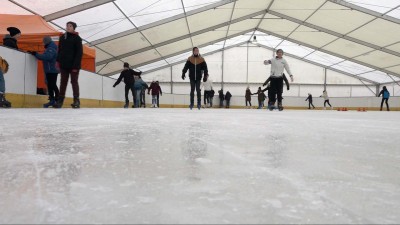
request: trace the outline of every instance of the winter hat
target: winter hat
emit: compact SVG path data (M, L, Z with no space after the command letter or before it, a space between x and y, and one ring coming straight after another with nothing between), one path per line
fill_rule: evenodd
M77 28L77 24L75 22L69 21L71 22L67 22L67 25L70 24L73 26L74 30Z
M43 39L43 43L46 45L50 44L52 42L52 38L49 36L45 36Z
M8 27L7 30L8 32L9 30L10 36L14 37L16 35L21 33L21 32L18 28L14 27Z
M129 63L125 62L123 67L126 68L130 68L130 67Z

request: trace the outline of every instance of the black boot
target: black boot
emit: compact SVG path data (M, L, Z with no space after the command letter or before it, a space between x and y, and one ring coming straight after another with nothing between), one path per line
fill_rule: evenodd
M74 101L71 105L71 107L76 109L80 108L80 102L79 97L74 97Z
M129 101L127 101L124 106L124 108L128 108L129 106Z
M45 108L54 107L54 106L56 103L55 99L50 97L49 100L50 101L42 106Z
M53 107L54 108L62 108L63 106L65 97L59 97L59 98L56 103Z
M0 93L0 108L11 108L11 104L10 102L6 100L5 95L2 93Z
M283 111L284 107L283 109L282 103L278 103L278 107L279 111Z

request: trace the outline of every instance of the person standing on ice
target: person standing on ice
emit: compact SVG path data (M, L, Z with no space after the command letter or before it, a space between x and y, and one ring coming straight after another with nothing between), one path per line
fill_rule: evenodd
M390 92L388 91L386 86L384 86L382 91L380 93L378 97L380 97L382 94L382 100L380 110L381 112L383 109L383 105L385 101L387 107L387 111L390 111L388 101L390 97Z
M150 86L148 90L148 94L150 95L150 91L151 91L152 99L152 108L159 108L158 97L160 93L162 94L161 88L157 82L153 80L153 81Z
M8 27L7 30L10 33L6 35L5 36L3 40L3 46L4 46L17 50L19 49L17 44L17 40L19 39L21 35L21 31L18 28L14 27Z
M309 103L309 108L307 109L311 109L311 105L312 106L314 110L315 108L315 106L313 104L313 98L312 94L308 93L308 98L304 101L308 101Z
M323 91L323 95L319 96L324 98L324 110L326 110L326 104L327 104L329 105L331 109L333 109L332 105L330 103L329 97L327 92L326 90Z
M145 90L149 87L148 86L141 78L140 75L134 75L135 79L134 88L136 93L135 94L135 102L134 107L136 108L140 108L141 106L141 94L144 88Z
M245 94L246 108L251 108L252 106L251 101L251 97L253 94L252 95L251 91L249 87L247 87Z
M201 92L200 87L203 74L204 71L204 75L208 75L208 71L207 64L204 58L200 55L198 47L194 47L192 52L193 52L192 56L189 57L182 71L182 79L185 80L187 71L189 70L189 75L191 87L190 98L190 109L193 109L194 105L194 92L196 89L197 95L197 107L200 111L201 107Z
M66 32L60 37L59 42L57 62L59 63L61 73L60 94L59 100L57 102L54 107L57 108L62 108L64 102L66 90L70 76L72 87L74 100L70 107L75 108L80 108L80 95L78 79L79 77L79 72L81 68L81 63L83 55L83 49L82 40L78 33L76 32L77 24L73 22L67 22L66 27Z
M9 65L7 61L0 56L0 108L11 108L11 104L10 102L6 100L5 95L6 88L5 83L4 74L6 74L7 73L9 69Z
M125 62L123 65L124 68L115 84L113 85L114 89L122 80L124 80L125 86L125 103L124 108L128 108L129 106L129 91L131 90L133 98L133 102L135 102L135 97L134 84L135 82L134 75L140 75L143 73L141 72L137 72L131 69L129 63Z
M46 51L42 54L35 52L28 52L35 56L39 60L43 61L43 66L46 78L46 82L48 89L49 98L49 102L43 105L44 108L54 107L59 98L59 90L57 86L57 79L59 71L56 66L56 62L58 49L56 44L52 41L51 37L47 36L43 38L43 43Z
M220 108L223 108L223 104L224 102L225 96L223 92L223 89L222 89L218 91L220 103Z
M271 75L270 73L271 87L272 95L268 107L270 110L273 109L276 101L276 95L277 97L279 110L281 111L283 110L282 101L283 88L284 76L284 70L286 70L290 76L291 81L293 82L294 80L293 75L291 72L289 65L285 59L284 60L283 55L284 53L282 49L278 49L276 53L278 53L276 57L270 60L265 60L263 64L267 65L271 64Z
M211 78L209 78L209 75L205 75L203 81L201 90L202 89L204 88L205 94L204 99L206 100L205 103L206 103L205 106L207 108L212 107L211 98L211 93L213 89L213 82Z

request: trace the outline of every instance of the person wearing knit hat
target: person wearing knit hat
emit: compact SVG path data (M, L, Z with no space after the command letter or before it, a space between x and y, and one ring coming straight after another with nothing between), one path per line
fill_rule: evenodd
M83 55L83 47L82 40L78 33L74 30L77 28L77 24L73 22L67 22L66 27L66 32L60 37L59 41L57 61L59 64L61 75L60 92L60 96L54 108L62 108L64 102L66 90L68 83L69 78L71 77L71 81L73 93L74 101L71 105L72 108L80 108L80 105L79 94L80 96L78 79L79 77L79 72L81 68L81 63Z
M58 53L58 48L56 44L52 40L48 35L43 38L43 43L45 47L45 51L42 55L36 52L28 52L35 56L39 60L43 61L43 66L46 78L46 82L48 89L49 98L49 102L43 105L44 108L54 107L56 103L59 98L59 90L57 86L57 79L59 71L56 66L56 61Z
M133 102L135 102L135 96L134 85L135 81L134 76L136 75L140 75L143 73L141 72L137 72L131 69L129 63L125 62L123 65L124 68L115 84L113 85L114 89L122 80L124 80L125 86L125 103L124 108L128 108L129 106L129 92L131 89L133 97Z
M5 35L4 39L3 40L3 44L4 46L18 50L19 49L17 43L17 41L21 35L21 31L18 28L14 27L8 27L7 30L10 34Z

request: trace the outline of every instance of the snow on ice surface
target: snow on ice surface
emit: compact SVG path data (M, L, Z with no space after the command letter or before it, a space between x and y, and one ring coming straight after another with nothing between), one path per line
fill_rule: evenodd
M0 223L336 223L400 223L400 156L397 136L400 130L400 113L374 112L296 111L273 112L252 110L213 110L191 111L184 109L92 109L70 110L15 109L0 111Z

